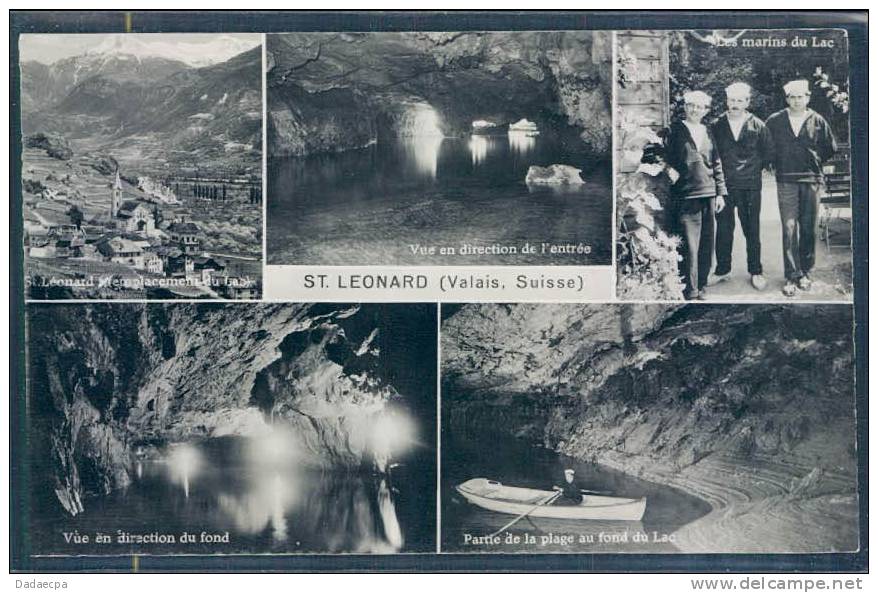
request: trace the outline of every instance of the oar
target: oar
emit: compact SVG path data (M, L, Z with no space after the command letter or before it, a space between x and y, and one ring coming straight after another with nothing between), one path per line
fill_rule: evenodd
M600 495L609 495L613 494L612 492L604 491L599 491L584 489L580 489L580 492L587 494Z
M518 516L498 530L488 535L487 537L491 538L503 532L519 521L527 516L537 508L549 504L559 497L562 493L562 491L557 491L545 499L537 503L526 511Z

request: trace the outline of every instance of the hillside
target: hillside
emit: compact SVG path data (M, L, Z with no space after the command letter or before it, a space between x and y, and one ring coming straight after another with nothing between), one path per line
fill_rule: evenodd
M22 64L22 127L25 135L41 132L63 135L80 149L110 151L121 164L137 164L142 171L153 173L186 166L230 171L235 174L259 173L261 145L261 48L256 47L216 65L194 68L182 62L156 57L144 58L128 54L109 55L92 53L62 60L50 66L31 62Z

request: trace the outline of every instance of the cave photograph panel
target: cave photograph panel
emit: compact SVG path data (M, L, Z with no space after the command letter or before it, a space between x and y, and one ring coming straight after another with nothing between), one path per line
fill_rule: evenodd
M842 305L465 304L441 307L441 551L463 553L810 554L857 551L860 547L852 306Z
M612 139L611 94L612 33L604 31L293 33L267 35L267 263L297 265L611 265L612 244Z
M775 302L792 300L849 302L853 299L851 125L850 87L849 40L844 29L716 29L712 30L620 31L616 33L616 214L617 298L632 301L674 300Z
M31 501L27 516L30 556L345 553L382 554L436 551L436 384L437 312L435 304L178 304L31 305L27 311L28 403L28 483Z

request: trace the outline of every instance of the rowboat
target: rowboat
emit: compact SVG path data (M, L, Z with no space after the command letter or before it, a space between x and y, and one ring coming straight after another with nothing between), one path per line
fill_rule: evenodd
M506 486L499 482L481 478L474 478L456 486L456 491L471 503L485 509L501 513L518 515L526 513L532 517L581 520L628 521L640 521L645 511L646 505L646 497L637 499L594 495L585 495L581 504L561 504L556 502L550 505L542 504L556 492L536 489Z

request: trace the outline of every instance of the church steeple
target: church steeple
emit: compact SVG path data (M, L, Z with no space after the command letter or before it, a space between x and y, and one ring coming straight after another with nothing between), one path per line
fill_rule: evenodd
M112 191L111 212L111 219L115 219L118 213L121 204L122 190L122 185L118 169L117 169Z

